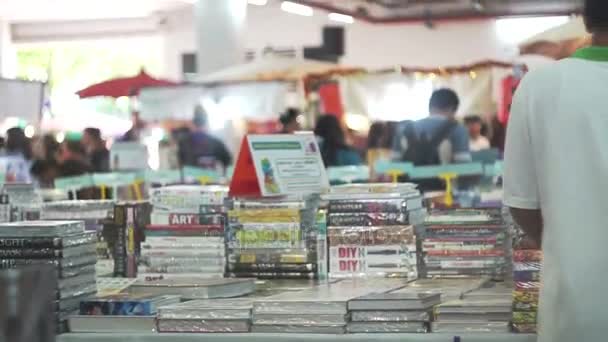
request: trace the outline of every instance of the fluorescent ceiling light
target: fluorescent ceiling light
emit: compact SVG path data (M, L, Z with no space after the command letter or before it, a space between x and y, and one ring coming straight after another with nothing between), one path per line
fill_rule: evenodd
M306 16L312 16L314 13L313 8L311 7L288 1L284 1L281 5L281 9L286 12L299 15Z
M354 23L354 19L352 16L338 13L329 13L328 16L328 18L332 21L350 24Z
M248 0L248 3L251 5L263 6L267 4L267 0Z

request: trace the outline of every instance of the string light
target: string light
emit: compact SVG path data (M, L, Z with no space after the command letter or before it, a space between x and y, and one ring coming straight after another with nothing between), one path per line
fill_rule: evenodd
M429 77L431 80L435 80L437 78L437 74L433 73L431 73L430 72Z
M473 70L472 69L469 73L469 74L472 79L476 79L477 77L477 73Z

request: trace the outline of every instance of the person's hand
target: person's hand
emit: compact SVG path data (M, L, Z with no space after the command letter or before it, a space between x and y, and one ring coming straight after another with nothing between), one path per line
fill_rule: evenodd
M541 248L540 244L534 239L532 237L528 236L523 236L519 242L517 248L517 249L524 250L528 250L526 249L533 250L540 250Z

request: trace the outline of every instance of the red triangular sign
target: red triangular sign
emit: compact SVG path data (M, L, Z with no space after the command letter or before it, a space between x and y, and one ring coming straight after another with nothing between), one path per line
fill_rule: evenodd
M229 195L233 197L260 197L262 196L250 148L249 142L247 137L243 137L239 154L230 185Z

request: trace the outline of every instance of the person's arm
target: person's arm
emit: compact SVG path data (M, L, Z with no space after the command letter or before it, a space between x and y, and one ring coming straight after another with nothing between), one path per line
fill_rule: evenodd
M230 152L228 150L225 144L221 141L219 141L219 159L223 164L224 169L228 168L232 163L232 156Z
M528 238L523 247L529 249L540 249L542 244L543 222L541 210L537 209L529 210L530 209L510 208L511 214L514 220L522 229Z
M525 78L519 87L512 104L510 117L508 125L505 154L504 175L504 203L510 208L514 219L536 246L534 247L540 249L543 231L543 224L537 175L535 163L533 138L529 123L534 111L529 97L531 92Z

